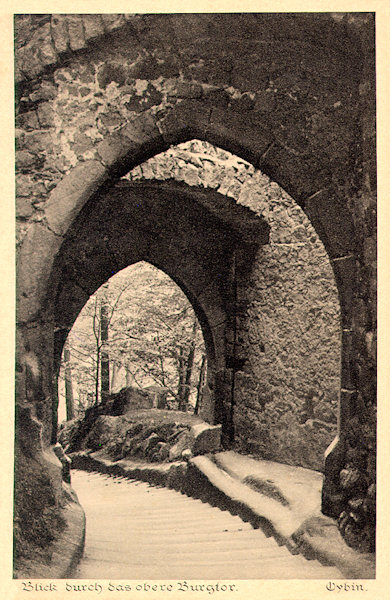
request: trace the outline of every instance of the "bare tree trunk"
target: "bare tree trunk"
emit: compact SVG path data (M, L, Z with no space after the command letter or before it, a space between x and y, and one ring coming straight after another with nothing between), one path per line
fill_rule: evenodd
M121 368L118 368L117 364L112 362L111 365L111 377L110 390L112 394L114 392L117 381L117 376L120 369Z
M197 327L197 321L195 318L193 326L191 342L186 364L185 373L185 378L183 396L183 402L181 410L187 410L188 407L191 388L191 382L195 351L195 339Z
M130 387L132 380L130 369L127 366L126 368L126 387Z
M198 414L202 402L203 392L203 388L205 383L206 375L206 355L203 355L200 369L198 382L197 389L197 397L195 406L194 410L194 414Z
M183 346L180 346L179 350L178 365L179 377L177 393L177 397L179 405L178 407L180 411L181 410L182 400L183 402L184 388L184 351Z
M65 389L66 411L66 417L67 421L74 419L74 403L73 390L71 369L70 362L70 351L68 345L65 345L64 351L65 373Z
M99 404L100 374L100 348L99 344L97 344L96 353L96 362L95 383L95 405Z
M100 308L100 325L101 337L100 337L102 346L100 360L101 365L100 370L101 389L100 390L102 402L109 393L110 391L109 356L107 350L104 345L108 342L109 324L107 305L103 298Z
M191 388L191 382L195 350L194 343L192 343L189 352L187 360L186 369L183 397L183 406L182 410L186 410L188 406Z

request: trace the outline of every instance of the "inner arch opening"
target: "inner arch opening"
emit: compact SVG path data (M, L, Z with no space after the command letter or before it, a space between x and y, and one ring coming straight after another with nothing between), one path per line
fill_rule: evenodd
M197 414L201 408L206 380L207 360L201 325L189 300L177 284L164 272L147 262L141 261L116 273L92 295L80 312L67 337L62 353L58 381L59 421L82 416L88 408L103 403L112 395L128 392L131 407L145 407L178 410Z

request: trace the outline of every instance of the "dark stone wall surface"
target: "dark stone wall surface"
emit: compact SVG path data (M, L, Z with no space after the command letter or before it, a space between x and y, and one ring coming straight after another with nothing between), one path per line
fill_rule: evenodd
M34 418L42 424L42 449L54 441L52 414L54 369L53 358L57 340L54 306L57 292L54 266L81 210L133 168L174 145L197 137L238 155L282 187L305 213L323 244L334 273L340 305L341 333L341 369L339 435L325 462L324 511L338 517L346 539L355 546L371 550L374 538L375 450L376 233L375 172L375 80L374 17L371 13L256 14L86 15L17 15L15 19L17 103L16 127L19 363L20 389L18 404L31 410ZM274 301L274 289L263 284L260 273L253 273L253 289L263 289L261 305L257 296L245 299L246 307L239 326L244 333L243 350L260 335L255 316ZM235 409L236 427L239 431L241 415L250 420L257 408L250 408L253 392L245 398L249 373L235 373L234 387L241 390ZM75 288L71 296L82 306L91 290ZM301 260L280 242L284 263ZM221 378L221 389L233 388L226 371ZM254 358L249 368L256 371L266 355ZM185 184L192 186L198 174L187 171ZM23 511L25 495L21 484L19 505ZM337 311L334 304L328 321L334 323ZM312 411L306 397L303 408L309 416ZM262 439L263 433L251 433L251 441ZM20 421L20 440L28 432ZM319 404L314 388L310 404ZM250 276L242 270L243 288ZM286 313L286 331L293 316ZM37 458L42 452L38 443L34 451ZM324 280L333 286L328 271ZM314 420L324 420L323 415L314 414ZM274 259L273 273L281 264Z

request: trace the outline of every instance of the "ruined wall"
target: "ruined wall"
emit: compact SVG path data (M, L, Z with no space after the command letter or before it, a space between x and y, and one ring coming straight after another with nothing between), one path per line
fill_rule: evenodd
M341 517L342 527L350 543L357 544L366 535L365 549L372 545L375 462L375 248L374 55L373 14L324 14L160 15L19 15L16 19L16 74L18 102L16 137L18 240L18 321L20 336L21 405L26 403L43 425L43 448L51 439L53 320L51 302L56 291L49 288L51 269L73 220L95 192L154 155L182 141L199 137L241 156L280 185L303 208L326 248L336 279L341 309L342 361L338 442L327 457L323 506L327 513ZM27 371L33 359L39 384L32 384ZM300 265L298 256L280 243L280 251ZM262 289L261 277L253 277L253 286ZM21 421L20 438L29 430ZM259 333L248 328L248 338ZM322 277L321 286L327 286L327 276ZM255 310L254 299L247 313Z

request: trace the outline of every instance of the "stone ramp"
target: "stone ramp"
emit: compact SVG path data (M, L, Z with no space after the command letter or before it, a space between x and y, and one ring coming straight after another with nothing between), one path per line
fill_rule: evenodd
M337 568L322 566L317 560L309 561L302 556L290 554L286 547L278 545L273 538L268 538L260 529L256 529L236 516L171 489L151 486L143 482L74 470L72 474L72 483L86 512L87 524L84 557L73 576L77 579L305 579L338 579L343 576Z

